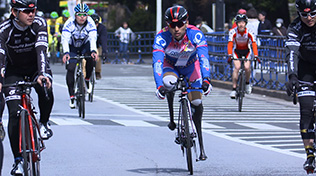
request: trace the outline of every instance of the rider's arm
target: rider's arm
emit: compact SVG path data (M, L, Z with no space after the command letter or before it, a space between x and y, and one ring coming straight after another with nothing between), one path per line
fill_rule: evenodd
M153 72L156 85L156 88L163 86L163 65L165 54L165 49L168 45L166 40L162 34L160 33L158 33L155 38L153 46ZM171 37L170 35L169 37Z
M96 54L97 48L97 44L96 46L97 38L97 31L95 23L91 17L89 15L87 19L88 21L88 23L86 27L87 27L87 31L89 32L88 36L89 34L90 50L91 52L95 52Z
M210 77L210 65L209 60L208 47L204 34L200 31L195 34L194 38L198 38L198 36L201 36L200 40L192 40L195 42L196 46L197 53L200 64L201 71L203 80L211 78Z
M250 40L250 41L252 44L253 53L255 57L258 57L258 51L256 41L255 35L250 31L249 30L248 37Z
M227 47L228 55L232 55L233 51L233 45L234 45L232 41L229 41Z
M288 63L288 72L289 78L291 74L297 75L297 71L299 58L299 49L301 45L300 42L300 36L296 29L292 27L294 26L290 26L288 29L287 38L285 45L286 45L286 60Z
M71 38L71 34L74 29L73 18L69 18L65 23L63 28L62 31L61 42L64 54L68 54L70 50L69 51L69 46Z
M61 35L60 26L61 25L63 24L63 17L61 16L62 17L58 17L56 21L55 29L55 33L56 33L60 36Z
M234 28L235 29L231 29L229 32L228 44L227 47L228 55L232 55L233 54L234 40L236 36L236 29Z
M40 75L44 75L42 74L46 73L47 63L47 58L46 54L48 45L48 39L47 28L47 24L45 19L41 17L36 17L36 20L34 20L34 29L37 29L36 33L38 34L36 36L35 47L37 55L38 73Z

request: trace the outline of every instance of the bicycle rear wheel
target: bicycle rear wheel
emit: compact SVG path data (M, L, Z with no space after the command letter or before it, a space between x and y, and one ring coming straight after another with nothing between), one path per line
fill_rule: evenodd
M181 104L182 114L182 118L184 125L185 144L186 156L188 170L189 170L191 176L193 173L193 168L192 157L192 153L191 149L193 142L191 138L190 131L190 129L188 119L189 119L188 112L187 100L183 100Z
M93 102L94 89L95 83L95 69L94 67L91 75L90 80L92 87L91 93L89 93L89 101L92 102Z
M239 74L238 81L238 89L237 87L238 93L237 92L238 96L237 94L238 99L238 111L241 112L242 110L243 99L245 91L245 73L243 72Z

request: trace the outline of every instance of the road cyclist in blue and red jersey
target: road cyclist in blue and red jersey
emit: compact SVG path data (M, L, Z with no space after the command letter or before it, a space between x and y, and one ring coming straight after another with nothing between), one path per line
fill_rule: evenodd
M207 44L205 37L199 29L192 25L188 25L188 14L186 9L181 6L174 6L167 9L165 13L165 20L168 26L164 28L156 35L153 46L153 69L156 86L157 87L156 96L160 99L165 99L166 94L173 94L172 91L175 86L173 83L176 83L179 75L183 75L188 78L190 82L193 82L192 87L202 88L204 90L198 89L192 89L188 90L188 95L191 105L193 113L193 120L197 130L200 147L200 153L199 160L206 160L207 158L204 150L201 126L203 109L202 100L202 94L206 95L209 94L212 88L210 81L210 68ZM170 130L175 130L176 125L172 116L170 116L170 121L168 125ZM167 98L173 99L173 95L167 96Z

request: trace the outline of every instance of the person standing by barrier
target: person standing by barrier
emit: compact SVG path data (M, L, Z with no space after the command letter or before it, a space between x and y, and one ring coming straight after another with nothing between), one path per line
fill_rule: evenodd
M247 16L243 14L238 14L235 18L236 23L237 27L231 30L230 30L229 34L228 47L228 62L231 63L233 58L241 58L241 56L246 56L247 59L250 59L252 56L251 48L249 44L250 43L252 44L253 52L255 58L258 58L258 52L257 48L256 39L251 30L245 27L248 21L248 20ZM234 70L232 75L233 89L231 93L230 92L230 97L235 100L236 95L236 91L238 75L239 70L241 66L241 65L240 61L236 60L233 61L234 65ZM252 87L250 83L250 74L251 72L250 67L251 61L247 61L244 63L246 75L246 87L245 89L247 94L250 94L252 90Z
M284 25L283 27L283 19L281 18L277 18L276 22L275 23L275 27L273 27L272 31L273 35L278 36L285 36L287 31L287 29Z
M101 18L98 14L94 13L96 14L92 14L91 17L94 21L96 25L97 29L97 39L98 55L102 55L102 57L105 61L106 60L107 54L107 30L105 26L101 23L100 22ZM95 74L97 80L101 79L101 66L102 62L101 59L99 59L96 64L95 72L96 76Z
M200 153L199 160L206 160L207 158L204 150L202 134L202 116L203 112L202 95L206 95L210 93L212 88L210 81L210 68L207 44L204 34L194 26L189 24L187 10L181 6L174 6L167 9L165 13L165 20L168 25L168 27L163 28L155 37L153 48L153 71L157 89L156 92L157 99L165 99L166 92L171 96L166 96L173 100L173 96L172 90L176 86L172 83L176 83L179 75L181 74L188 78L192 83L192 87L202 88L204 90L196 89L188 89L188 96L194 113L192 115L195 126L197 130L200 147ZM174 120L170 115L170 122L168 126L170 130L174 130L176 127Z
M258 28L258 34L261 35L270 35L272 29L272 25L270 21L271 20L266 19L266 15L267 15L265 11L261 11L258 16L258 17L260 21Z
M124 21L122 24L122 26L118 28L115 32L115 37L116 35L119 39L119 49L120 55L122 58L124 63L125 61L126 63L127 52L128 48L128 44L135 38L135 35L132 30L128 27L128 23Z
M299 87L299 83L308 85L312 85L316 79L316 63L315 56L316 54L315 37L316 27L316 0L296 0L296 8L299 15L290 25L287 32L286 51L286 59L288 63L288 69L289 81L287 85L287 94L290 96L293 92L293 86L297 91L298 99L300 106L300 131L306 153L307 158L302 167L308 172L311 171L313 172L315 168L315 156L314 154L315 150L314 146L315 132L314 125L315 121L314 117L313 106L315 98L315 91L312 86L307 86Z

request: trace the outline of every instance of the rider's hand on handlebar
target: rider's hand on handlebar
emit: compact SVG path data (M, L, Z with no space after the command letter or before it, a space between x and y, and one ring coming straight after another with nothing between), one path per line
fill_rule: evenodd
M210 82L210 80L204 80L202 84L202 89L203 91L205 96L207 96L212 90L212 86Z
M49 79L49 78L46 77L42 75L40 75L39 77L38 75L37 82L41 85L39 86L43 86L42 81L43 78L46 79L46 83L48 90L51 86L51 83Z
M92 52L91 55L92 59L93 57L95 61L98 61L99 59L98 54L94 52Z
M70 57L69 54L65 54L63 57L63 63L67 63L65 62L68 61Z
M255 59L259 62L257 63L261 63L261 61L258 56L255 56Z
M232 55L228 55L228 57L227 61L230 65L232 62L233 55L232 57Z
M165 97L166 90L164 86L159 86L156 91L156 95L158 99L162 100L166 98Z
M288 96L292 95L293 91L293 88L297 89L299 86L299 82L297 76L293 74L291 74L289 80L289 81L286 85L287 89L286 91L288 95Z

